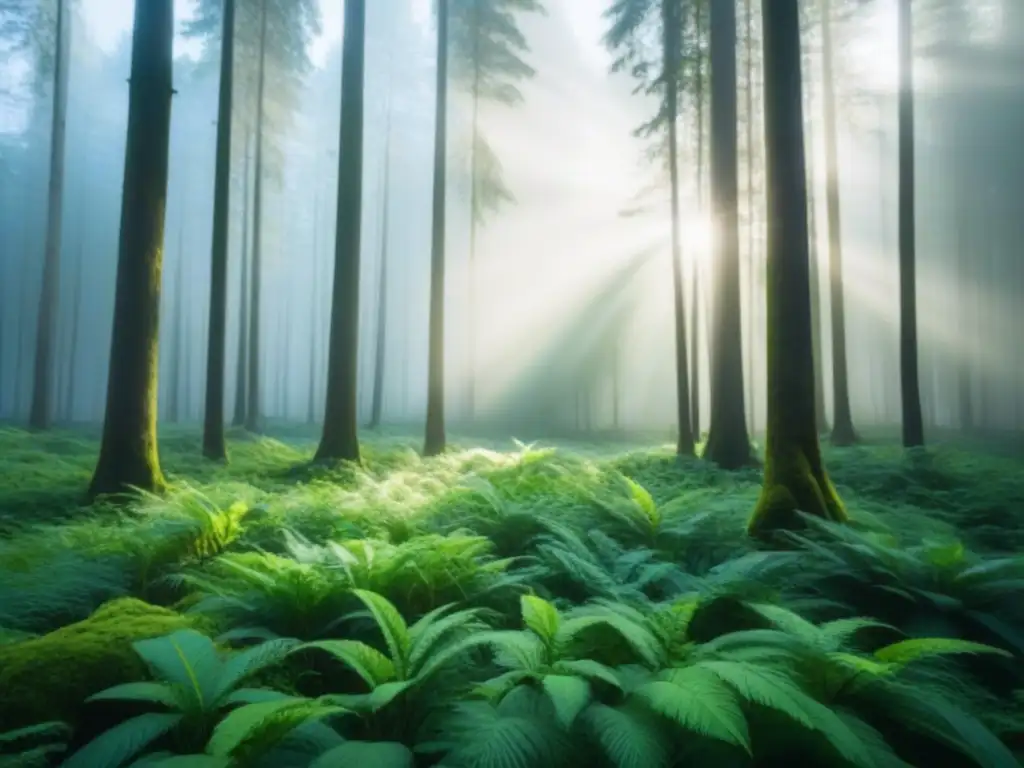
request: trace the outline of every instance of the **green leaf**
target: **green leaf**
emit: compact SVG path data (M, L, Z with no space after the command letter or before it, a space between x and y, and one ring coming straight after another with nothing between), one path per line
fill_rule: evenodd
M215 700L219 701L230 692L243 680L262 670L283 660L299 643L293 639L274 639L234 654L223 664L214 694Z
M130 768L231 768L233 762L230 758L205 755L176 755L169 753L156 753L145 757L131 764Z
M257 742L261 751L267 750L282 739L297 726L310 720L344 712L343 708L316 700L298 697L245 705L232 711L218 723L206 746L206 753L221 757L238 757Z
M541 638L547 645L553 642L560 626L560 614L553 604L533 595L522 595L521 600L521 611L524 624Z
M581 718L586 727L586 732L595 739L608 759L609 763L617 768L663 768L669 764L670 744L662 728L648 713L630 706L613 708L600 703L593 703L583 713Z
M166 636L138 641L132 646L149 667L155 676L166 682L180 686L199 709L206 711L214 706L213 691L220 673L221 660L213 643L209 638L193 630L180 630Z
M105 732L94 739L63 763L61 768L118 768L145 749L148 745L174 728L181 722L183 716L179 714L149 713L132 718Z
M447 616L442 616L442 610L447 610L452 606L444 606L419 619L409 630L410 639L409 668L407 672L409 677L415 677L421 667L442 641L446 640L451 633L459 629L471 626L476 620L479 614L478 610L460 611Z
M186 703L183 698L181 689L165 683L143 682L133 682L119 685L106 689L87 698L87 702L110 700L137 701L159 704L172 709L184 709Z
M564 660L555 662L552 666L552 671L558 674L567 675L572 675L592 680L600 680L617 689L622 689L622 683L614 669L598 662L588 659L581 659L577 660Z
M391 655L391 661L394 667L394 676L400 679L405 679L411 641L406 622L394 605L381 595L363 589L353 589L352 593L361 600L373 616L383 636Z
M542 684L553 704L559 721L565 729L569 730L579 714L591 700L591 693L590 684L585 680L577 677L549 674L542 677Z
M874 655L878 660L887 663L903 665L922 658L933 656L966 653L972 654L985 653L999 655L1012 659L1012 654L998 648L978 643L952 638L912 638L892 644L877 650Z
M412 768L414 764L414 754L403 744L392 742L371 742L349 741L334 748L320 756L310 764L309 768L346 768L360 766L379 768Z
M752 753L748 728L744 714L732 689L711 672L698 666L670 671L669 679L653 681L642 686L634 694L655 712L664 716L690 731L740 747L749 754Z
M391 659L365 643L351 640L327 640L308 643L298 647L296 650L315 648L325 651L356 672L372 689L395 678L395 668Z
M287 698L293 698L290 695L277 691L269 689L251 688L241 688L233 691L224 698L223 703L224 706L231 706L241 704L250 704L281 700Z

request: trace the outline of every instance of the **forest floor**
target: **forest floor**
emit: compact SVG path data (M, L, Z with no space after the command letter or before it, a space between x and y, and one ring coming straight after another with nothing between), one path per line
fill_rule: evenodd
M191 628L237 645L272 638L358 638L392 657L379 669L338 646L331 653L359 677L278 657L263 686L311 697L340 693L351 716L307 712L297 733L321 716L346 738L417 748L416 765L475 766L770 765L798 754L802 764L828 766L1017 765L1024 742L1024 557L1024 458L999 448L949 443L911 454L889 441L825 451L828 469L851 513L852 526L813 525L776 552L757 546L743 530L760 488L760 470L724 473L698 460L680 460L669 446L563 443L538 446L460 441L443 457L424 460L415 452L420 439L398 434L365 435L363 467L309 468L316 441L299 430L278 430L275 438L231 433L228 466L203 461L198 431L177 427L161 433L161 459L172 488L163 498L143 496L127 507L78 506L96 458L95 436L66 430L37 434L0 427L0 751L54 756L68 743L75 749L127 715L100 717L84 698L143 675L122 658L131 642L167 632L115 628L100 650L79 646L112 607L163 612L154 627ZM455 619L422 654L440 654L462 670L454 682L410 650L425 633L402 629L375 596L386 598L409 623L442 606L483 611ZM282 762L279 739L243 759L213 739L204 748L235 765L312 765L313 759ZM53 720L71 726L39 743L6 748L2 731ZM504 631L483 641L499 651L492 660L445 646L455 629L478 634L489 628ZM822 689L805 674L812 654L847 683ZM409 753L383 752L362 758L380 766L409 765ZM683 703L665 700L668 685L679 693L705 686ZM104 763L88 752L82 766L127 765L131 758ZM460 701L460 721L440 718L452 701ZM133 753L167 746L156 734ZM171 752L204 752L203 743L186 748L175 742ZM367 704L366 688L391 691ZM779 713L794 727L778 737ZM672 762L680 748L698 762ZM599 625L617 639L588 636ZM363 603L377 624L352 611ZM698 700L718 697L715 712ZM467 690L466 680L492 685ZM147 659L151 677L163 668Z

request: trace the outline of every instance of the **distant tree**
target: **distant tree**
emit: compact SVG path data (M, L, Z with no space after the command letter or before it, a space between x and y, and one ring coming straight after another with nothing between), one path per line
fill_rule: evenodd
M99 457L89 490L89 498L139 488L155 492L164 486L157 447L157 397L160 283L167 189L173 65L172 54L174 31L173 0L136 0L131 72L118 267L105 417Z
M382 200L380 258L378 285L374 371L370 421L368 426L372 429L380 426L382 418L387 336L389 238L390 216L391 140L391 113L389 104L385 133L384 166L381 196Z
M171 348L169 358L169 370L167 420L171 423L177 423L181 418L181 382L184 336L185 309L183 304L184 284L184 237L182 224L177 234L177 247L172 311L170 319L172 324Z
M341 125L340 133L335 264L332 297L325 413L322 437L316 453L316 460L336 460L359 461L357 384L358 374L359 286L361 235L364 111L364 83L366 36L366 0L346 0L342 63Z
M239 272L239 316L236 367L234 411L231 426L241 427L245 424L247 399L247 367L249 350L248 339L249 326L248 319L248 309L249 297L248 282L250 269L249 260L249 250L252 237L252 230L250 216L251 182L251 133L246 136L243 180L241 261Z
M203 453L205 457L217 461L227 461L227 451L224 431L227 305L228 240L229 236L232 119L234 92L234 51L236 0L224 0L221 40L216 157L212 239L209 326L204 414Z
M436 456L445 449L444 326L446 180L449 35L449 0L437 0L436 11L437 46L436 63L436 91L432 197L432 227L428 351L428 388L424 456Z
M914 149L914 100L912 10L911 0L899 0L898 16L899 62L898 140L899 152L899 252L900 318L900 356L903 445L908 448L924 446L924 435L918 369L918 344L916 298L915 170Z
M639 129L639 135L645 136L664 131L670 192L671 249L674 313L677 419L677 452L681 455L694 455L694 436L691 418L691 398L681 240L678 138L679 100L683 87L684 65L684 0L662 0L659 4L652 0L619 0L605 12L611 26L604 39L606 46L617 55L612 71L627 71L640 82L638 89L650 94L656 93L660 96L659 111L651 121Z
M55 0L54 43L52 59L41 54L39 75L44 76L49 70L53 79L53 100L50 139L50 166L48 188L47 223L42 278L38 309L32 395L28 425L36 429L44 429L50 426L53 415L52 401L55 390L53 369L59 301L60 268L65 158L65 148L70 58L71 16L70 0ZM35 12L33 25L38 25L46 16L46 3L41 3ZM39 43L38 36L31 35Z
M768 272L767 303L768 346L767 351L767 427L763 489L747 528L753 536L766 537L776 530L799 527L796 511L840 521L847 519L845 510L826 473L815 424L813 355L811 327L807 213L807 181L805 158L798 0L762 0L766 168L768 219L767 265Z
M737 127L738 117L737 100L738 82L736 64L737 21L735 2L710 3L711 91L711 179L712 205L715 219L714 236L711 366L711 419L704 457L727 469L737 469L751 462L751 451L746 422L743 375L743 356L738 207L739 203Z

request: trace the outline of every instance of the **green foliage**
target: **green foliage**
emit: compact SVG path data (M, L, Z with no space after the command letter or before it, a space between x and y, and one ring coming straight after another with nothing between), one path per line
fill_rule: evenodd
M23 477L2 513L35 508L47 524L31 527L26 517L0 544L0 607L7 630L0 648L0 719L6 729L61 720L73 729L0 734L0 759L23 765L51 763L67 743L90 745L71 759L101 765L265 767L356 764L490 768L804 764L818 768L1019 765L1012 752L1024 731L1018 637L1024 626L1016 599L1022 578L1018 558L990 550L997 522L1013 519L1012 501L985 497L987 487L1011 494L1018 486L982 465L977 482L960 470L952 448L924 462L865 447L838 451L828 461L857 515L856 527L811 523L784 552L758 551L741 534L759 479L756 471L727 474L696 461L680 464L669 448L624 453L553 450L521 445L510 451L474 449L423 461L395 438L369 444L363 469L297 475L313 443L297 448L269 439L234 444L232 466L211 466L191 457L195 444L170 434L171 491L165 498L139 497L122 510L96 506L63 523L55 501L23 506L24 500L81 480L79 437L17 434L43 449L31 460L23 446L3 456L0 471ZM127 593L174 605L186 615L132 599L114 600L88 617L99 601ZM904 483L916 506L882 499ZM971 493L987 519L973 526ZM193 630L222 631L215 642ZM991 459L1003 474L1012 464Z

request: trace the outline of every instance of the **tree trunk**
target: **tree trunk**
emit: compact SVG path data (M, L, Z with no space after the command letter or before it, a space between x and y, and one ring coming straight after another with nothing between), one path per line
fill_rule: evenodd
M54 66L53 114L50 147L50 169L48 195L47 226L43 272L38 312L33 385L29 419L29 426L35 429L46 429L51 425L54 384L52 372L59 300L66 129L68 97L70 40L70 11L67 0L57 0L56 41L56 54Z
M971 279L969 252L971 241L968 230L969 217L965 203L958 191L967 187L965 183L966 179L962 177L952 185L956 209L953 214L956 218L957 272L957 285L955 289L958 303L956 315L964 344L958 345L956 352L958 356L957 380L958 396L958 422L961 431L967 433L974 431L971 353L976 338L972 328L974 318L968 298L969 293L976 288Z
M798 0L761 0L764 23L764 77L766 169L768 214L767 285L767 383L768 401L764 479L761 494L747 529L753 536L768 537L776 530L799 527L798 511L836 521L846 520L846 512L824 469L814 416L814 381L811 325L806 182Z
M914 97L911 0L899 0L899 7L899 152L899 266L900 288L900 359L903 445L908 448L924 446L924 439L919 381L916 301L915 204L914 113Z
M313 284L316 288L313 292L310 303L310 328L309 375L306 422L308 426L315 424L316 410L315 405L316 399L317 363L320 340L318 331L320 313L319 268L319 194L315 194L314 198L313 213Z
M446 178L448 35L449 0L438 0L437 13L437 58L434 157L432 201L433 205L429 325L428 380L427 412L424 456L439 455L445 449L444 332Z
M249 213L250 195L250 152L251 134L246 140L243 181L243 198L239 306L238 346L237 350L234 412L231 426L238 427L244 426L246 419L246 387L248 352L248 304L249 296L248 277L250 269L249 258L249 249L251 230Z
M181 420L187 423L191 420L192 408L192 339L191 324L188 320L191 316L191 304L188 293L183 291L182 298L180 303L182 310L179 323L181 337L181 377L178 383L180 390L179 398L181 413Z
M74 418L74 395L77 381L76 377L79 341L79 331L82 290L82 275L84 263L81 240L78 242L75 274L74 293L71 323L71 332L68 369L64 399L64 413L66 422L72 422Z
M173 328L172 343L170 358L169 392L167 418L169 423L177 423L180 419L180 393L183 323L183 315L184 311L182 299L183 289L183 264L184 258L182 226L179 230L172 317Z
M755 279L756 269L755 246L755 224L754 161L755 145L754 141L753 66L753 0L744 0L744 33L746 94L745 92L747 178L746 199L748 220L747 225L747 265L748 291L746 312L747 324L747 364L746 379L748 390L749 424L751 436L756 432L756 380L754 361L755 357L755 323L756 294Z
M751 451L746 422L743 375L742 319L738 211L737 81L736 60L736 8L734 2L711 3L710 26L711 72L711 171L712 205L715 219L713 244L715 252L712 262L713 276L711 367L711 419L704 457L731 471L751 463Z
M680 0L662 0L662 23L664 35L663 46L668 133L669 167L671 194L671 248L674 314L677 415L677 454L688 456L694 455L694 436L690 416L690 386L688 368L688 346L684 294L681 241L678 153L678 74L681 66L682 46L682 8Z
M698 254L694 254L693 261L691 292L692 321L692 362L689 379L691 400L691 430L695 440L699 442L701 438L701 369L700 360L701 344L700 301L701 261ZM696 53L695 70L695 88L697 143L696 165L698 213L702 217L704 213L703 181L704 165L704 72L703 48L698 41ZM702 11L704 3L699 1L694 4L695 34L699 42L702 38Z
M482 70L480 58L480 5L483 0L473 0L472 56L474 71L471 92L472 104L470 162L470 223L467 280L468 284L467 301L468 330L467 349L467 397L466 410L470 423L474 419L476 408L476 352L477 332L476 253L478 219L477 208L478 195L477 164L477 151L479 138L479 117L480 89Z
M831 22L831 0L820 0L822 39L822 79L824 114L826 177L826 200L828 224L831 326L833 375L833 426L831 438L834 445L850 445L858 440L852 422L848 379L843 278L841 224L835 95L835 80L833 70L833 54Z
M359 285L360 264L363 155L366 0L346 0L342 68L342 114L340 136L335 259L330 330L326 403L322 438L316 454L316 460L336 460L359 461L357 384L358 380Z
M173 0L136 0L120 237L112 337L105 418L98 462L89 490L89 497L126 491L133 487L158 492L164 484L159 464L157 440L157 401L160 293L172 94Z
M388 262L390 218L389 214L390 186L390 110L388 116L388 124L386 128L383 191L383 208L381 230L381 248L377 304L375 357L371 410L370 428L376 428L380 426L382 418L386 355L388 303Z
M258 432L262 421L260 406L260 330L261 324L262 236L263 160L263 126L265 114L267 15L267 0L262 0L260 15L260 54L257 83L257 112L255 146L255 174L253 208L253 243L252 247L248 345L247 398L245 426L249 432Z
M227 281L230 214L230 188L235 16L235 0L224 0L215 168L209 319L204 415L203 456L214 461L227 461L224 424L225 420L225 382L227 315Z

